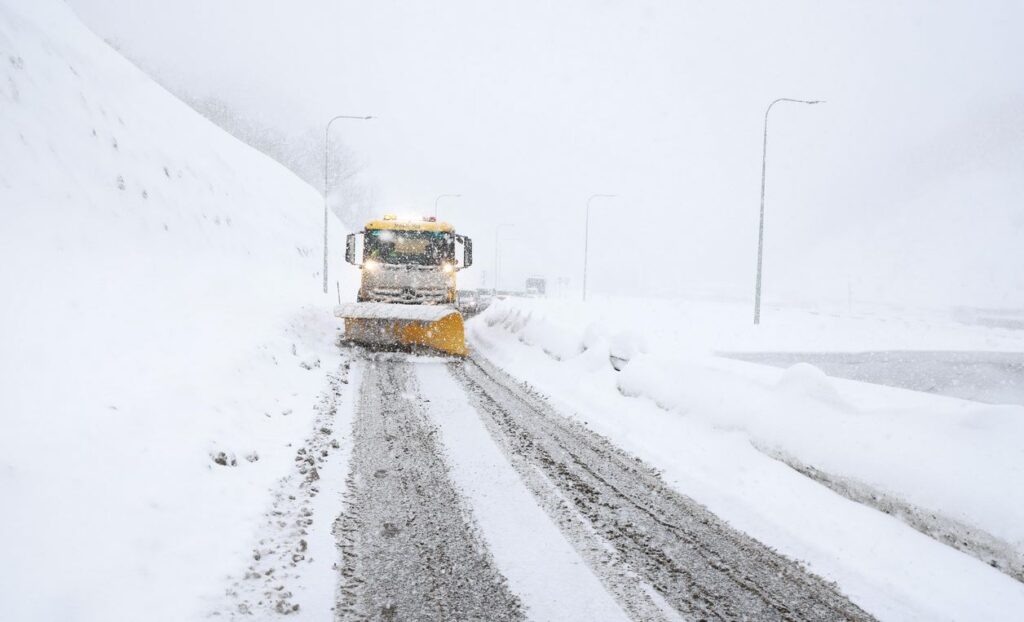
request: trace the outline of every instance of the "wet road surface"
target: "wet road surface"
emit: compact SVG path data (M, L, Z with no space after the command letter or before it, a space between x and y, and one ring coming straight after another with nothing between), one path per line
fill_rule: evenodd
M780 353L720 353L721 356L779 367L787 367L802 362L812 364L831 376L902 388L994 404L1024 404L1024 353L972 351L870 351L872 352Z
M408 363L392 356L377 355L366 362L354 423L354 446L348 481L349 497L346 510L335 528L342 551L342 579L337 615L339 620L483 620L506 621L525 619L517 598L509 591L472 524L468 510L450 482L434 426L429 422Z
M547 402L481 358L449 362L448 371L462 388L493 438L545 512L628 615L634 620L870 620L869 616L829 584L788 559L724 523L700 505L667 487L653 470L588 429L556 413ZM334 527L342 554L338 620L521 620L529 617L493 561L473 521L471 505L451 483L439 435L417 385L413 361L399 355L367 354L354 423L354 441L345 512Z

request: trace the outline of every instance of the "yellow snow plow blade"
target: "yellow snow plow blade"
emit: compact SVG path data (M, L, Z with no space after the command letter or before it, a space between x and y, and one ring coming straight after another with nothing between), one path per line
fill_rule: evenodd
M444 353L465 357L468 352L465 342L463 318L459 311L452 306L442 305L416 305L369 302L341 304L335 310L335 315L345 320L345 340L372 347L395 348L425 348Z

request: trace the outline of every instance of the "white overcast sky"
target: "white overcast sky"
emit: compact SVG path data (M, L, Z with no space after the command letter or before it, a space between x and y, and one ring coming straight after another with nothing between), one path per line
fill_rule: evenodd
M599 293L678 295L707 290L748 297L753 287L764 107L776 96L828 100L820 106L781 104L772 112L769 147L765 281L768 298L803 301L861 299L926 304L1024 305L1024 2L564 1L341 2L330 0L68 0L87 24L176 92L217 97L283 131L299 134L337 114L374 114L372 123L336 124L337 135L362 158L382 211L428 212L439 193L462 193L463 199L443 201L441 214L477 240L478 264L467 276L492 278L495 224L513 223L502 246L504 286L516 286L530 273L569 277L578 288L582 266L584 202L590 193L615 193L620 198L593 203L590 286Z

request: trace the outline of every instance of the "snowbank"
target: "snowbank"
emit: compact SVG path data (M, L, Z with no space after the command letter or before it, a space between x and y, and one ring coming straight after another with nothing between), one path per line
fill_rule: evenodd
M716 345L706 334L725 333L727 323L720 318L697 324L684 319L702 313L684 303L675 308L639 300L632 315L622 304L589 307L548 301L508 300L497 303L471 322L470 333L488 353L510 338L548 353L593 387L612 387L621 395L645 399L696 427L739 434L760 451L828 484L834 490L872 506L872 494L878 508L901 516L919 530L950 543L1024 581L1024 488L1012 485L1024 475L1024 456L1017 441L1024 436L1024 407L994 406L833 378L805 363L782 370L710 356ZM892 347L892 341L934 349L956 344L971 348L1007 333L1010 343L1021 338L1007 331L966 327L954 329L939 323L892 335L889 345L876 333L872 338L879 347ZM772 340L771 348L807 349L809 344L850 340L851 334L838 336L814 329L818 318L807 317L805 332L795 330L800 322L795 315L783 331L771 331L761 342ZM612 344L633 343L628 360L616 362ZM727 339L751 350L757 346L734 334ZM804 342L793 344L779 337L788 332ZM847 333L858 334L868 326L856 327ZM633 430L628 437L637 439L642 432Z
M587 332L622 334L641 339L644 347L661 354L707 355L716 352L802 352L907 350L1024 352L1024 331L979 325L962 310L926 310L858 303L851 309L832 306L764 306L761 326L752 326L752 303L704 299L605 298L586 302L551 299L513 299L507 301L516 313L502 319L503 324L528 321L517 334L527 343L536 343L546 348L558 347L553 352L573 351ZM565 335L556 340L549 335Z
M320 367L334 364L334 325L320 283L321 198L277 163L234 140L163 90L84 28L61 1L0 3L0 120L0 332L0 551L0 597L8 620L188 619L207 609L200 596L217 596L254 528L270 482L285 471L292 452L285 445L306 435L315 397L325 382Z

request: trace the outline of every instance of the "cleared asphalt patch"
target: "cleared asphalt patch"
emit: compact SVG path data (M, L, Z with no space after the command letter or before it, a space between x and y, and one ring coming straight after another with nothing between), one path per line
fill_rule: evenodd
M807 352L719 353L719 356L779 367L787 367L803 362L816 366L830 376L902 388L994 404L1024 404L1024 353L976 351L870 351L866 352Z

